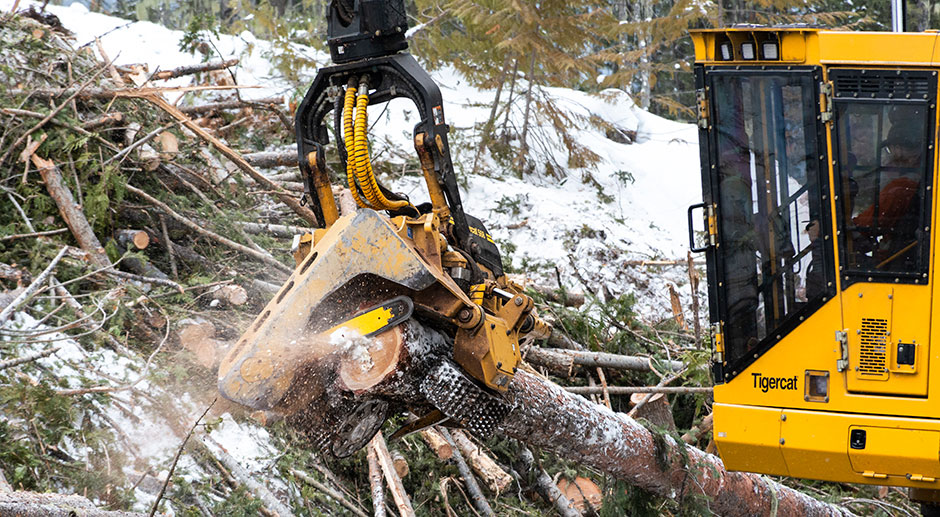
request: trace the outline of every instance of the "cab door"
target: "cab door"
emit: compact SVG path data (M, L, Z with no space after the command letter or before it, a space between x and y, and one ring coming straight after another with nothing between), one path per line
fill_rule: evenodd
M918 70L873 70L844 68L830 70L829 78L833 85L834 123L832 127L833 147L836 157L835 175L840 282L849 363L842 369L849 392L912 396L927 396L932 277L930 269L934 173L937 72Z
M828 161L819 108L820 67L704 67L703 85L710 109L709 124L702 136L708 139L707 159L703 159L706 201L716 211L718 242L709 249L709 275L712 321L720 324L723 352L715 363L716 382L729 382L835 295L834 263L830 236L832 231L829 191Z

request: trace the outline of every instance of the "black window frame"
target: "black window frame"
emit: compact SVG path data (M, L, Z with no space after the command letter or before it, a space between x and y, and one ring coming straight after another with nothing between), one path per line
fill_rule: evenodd
M786 318L752 349L733 360L729 361L726 353L721 362L713 361L712 367L715 384L727 382L734 378L791 332L805 319L818 310L836 295L836 278L834 246L829 236L833 235L833 220L829 196L830 192L829 158L825 127L821 119L819 102L822 79L822 66L768 66L764 65L746 66L697 66L697 88L704 89L708 103L708 128L700 128L700 147L703 188L703 199L708 206L717 206L716 219L719 246L724 240L720 211L719 175L713 167L718 157L717 129L714 125L717 111L714 100L713 83L712 77L719 75L733 75L748 76L793 74L811 74L814 103L813 111L816 115L816 149L818 156L816 171L819 188L819 202L822 227L820 233L825 239L823 247L825 286L823 293ZM706 253L708 280L710 318L712 322L725 322L729 319L725 291L719 284L725 277L724 259L715 247L710 245Z
M847 269L845 217L844 195L836 195L836 227L838 231L839 275L843 291L857 282L927 285L930 279L930 234L933 230L932 220L933 216L933 193L937 114L936 105L938 80L936 71L917 69L862 69L854 68L832 68L828 70L829 79L833 84L833 122L832 126L833 174L834 184L838 192L842 185L843 165L841 155L838 114L840 106L846 104L887 105L917 105L926 107L924 159L926 165L925 178L920 193L919 228L925 229L927 239L917 259L918 270L913 272L881 271L869 269ZM920 78L928 83L926 89L903 89L899 92L891 89L891 82L904 78ZM842 80L865 81L868 88L863 92L858 88L843 87ZM873 88L880 82L887 82L887 87Z

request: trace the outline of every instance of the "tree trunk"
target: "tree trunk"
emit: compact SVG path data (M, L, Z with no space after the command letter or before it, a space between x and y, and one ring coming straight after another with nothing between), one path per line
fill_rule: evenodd
M523 170L527 160L528 149L527 136L529 125L532 92L534 83L535 59L535 53L533 52L530 58L530 64L528 73L526 78L528 83L527 88L524 114L523 127L521 138L521 145L517 162L517 176L522 180L523 174Z
M710 510L720 515L737 516L769 515L776 502L777 515L808 516L836 516L853 515L846 510L818 500L757 474L726 471L721 460L692 447L685 447L688 463L684 463L680 449L671 437L665 435L659 441L645 428L632 419L569 393L548 381L520 370L509 387L509 396L515 403L515 408L506 418L501 427L504 433L526 443L551 450L560 456L582 463L664 497L682 498L701 496L708 497ZM668 466L664 469L659 466L664 456Z
M505 136L506 131L511 112L514 92L514 88L518 71L518 58L513 59L513 67L511 75L509 94L507 101L507 107L501 130L501 134Z
M472 173L476 174L480 158L490 141L504 82L509 68L509 64L511 60L511 56L507 56L504 63L498 82L491 108L489 116L481 134L480 142L478 150L474 157L472 169Z

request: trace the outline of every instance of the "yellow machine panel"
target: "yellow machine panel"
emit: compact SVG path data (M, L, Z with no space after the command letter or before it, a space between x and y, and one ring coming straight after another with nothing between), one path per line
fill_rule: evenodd
M930 346L940 335L934 325L933 295L940 296L940 283L934 282L937 171L938 83L940 44L938 33L856 33L805 28L746 28L691 31L695 48L705 225L711 241L701 249L707 256L715 374L714 438L728 469L833 481L940 489L940 377L929 372L940 367L940 348Z

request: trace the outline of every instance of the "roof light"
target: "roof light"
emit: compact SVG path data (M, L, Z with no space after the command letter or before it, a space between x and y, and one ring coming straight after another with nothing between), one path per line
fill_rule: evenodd
M754 60L756 57L755 46L753 42L746 42L741 44L741 55L744 60Z
M725 42L720 45L721 60L729 61L733 59L732 51L732 47L730 42Z
M764 60L775 60L779 59L778 46L776 42L764 42L762 45L762 55Z

